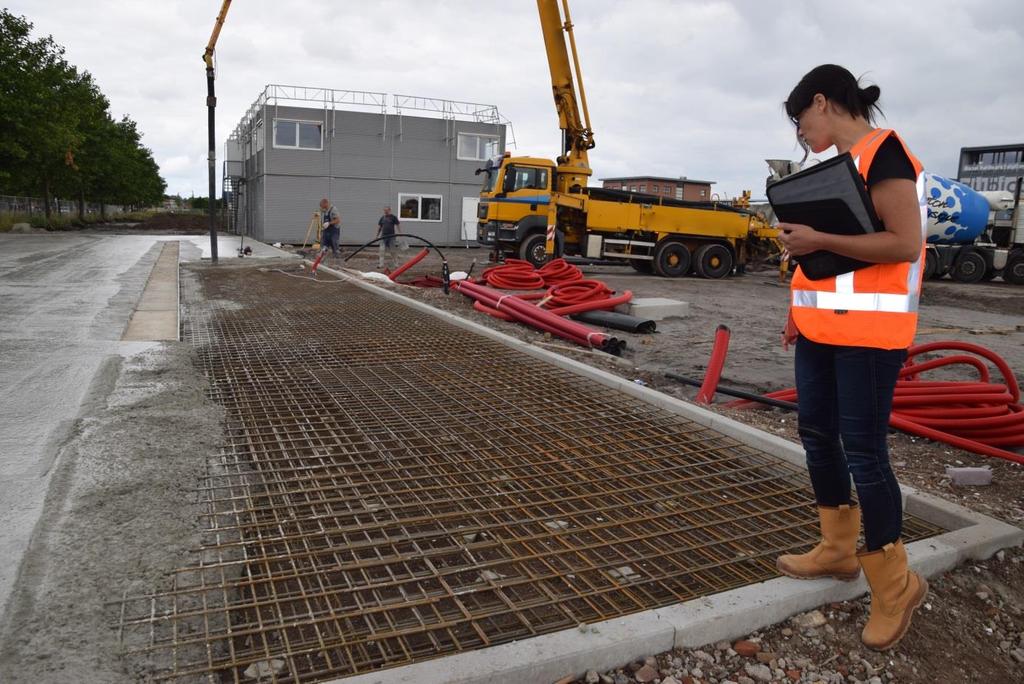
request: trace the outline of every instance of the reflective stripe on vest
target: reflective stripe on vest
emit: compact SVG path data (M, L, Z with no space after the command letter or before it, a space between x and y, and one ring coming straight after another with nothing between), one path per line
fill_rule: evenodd
M812 281L798 267L792 281L792 314L801 334L814 341L845 346L864 346L884 348L904 348L912 343L916 327L918 304L925 250L923 245L917 261L891 264L876 264L831 278ZM879 147L891 135L904 144L891 130L873 130L851 148L859 172L866 183L869 170ZM916 184L921 222L922 242L926 239L927 205L925 201L923 167L903 144L904 149L917 173Z

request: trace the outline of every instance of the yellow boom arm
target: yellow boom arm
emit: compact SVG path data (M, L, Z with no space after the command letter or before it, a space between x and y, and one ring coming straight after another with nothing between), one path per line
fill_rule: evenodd
M563 154L567 159L559 159L559 164L570 164L577 167L589 168L587 151L594 147L593 132L591 128L568 4L568 0L561 0L561 8L564 12L564 22L558 0L537 0L539 14L550 71L555 103L563 136ZM568 34L572 57L571 65L563 31Z
M231 1L232 0L223 0L221 8L215 21L215 24L210 38L205 50L203 57L205 63L208 69L213 69L213 57L215 46L226 17Z

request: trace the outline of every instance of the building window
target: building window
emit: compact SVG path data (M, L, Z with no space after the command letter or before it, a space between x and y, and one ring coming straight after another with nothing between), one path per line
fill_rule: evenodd
M701 189L700 192L700 196L701 198L705 198L707 194L707 192L705 189Z
M657 194L661 191L659 191L659 186L657 185L652 185L652 193Z
M496 157L499 153L498 149L499 141L498 136L477 134L459 133L457 137L457 160L483 161Z
M683 187L681 186L677 186L675 190L675 198L679 200L683 200Z
M274 131L273 144L274 148L295 149L322 150L323 126L322 122L279 119L273 119Z
M639 187L639 192L643 193L646 192L646 184L640 184Z
M630 191L635 192L637 192L637 187L636 185L632 185L631 187L630 185Z
M398 194L399 218L405 220L440 222L442 218L442 196L438 195L410 194Z

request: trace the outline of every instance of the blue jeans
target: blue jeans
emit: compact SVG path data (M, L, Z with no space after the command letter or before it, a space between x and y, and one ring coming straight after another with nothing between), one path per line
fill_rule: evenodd
M889 350L861 347L846 347L817 343L800 336L797 342L795 366L798 397L799 433L806 455L808 468L817 503L824 506L836 506L850 503L850 477L856 487L862 514L867 551L877 550L901 537L902 505L899 486L890 466L887 445L888 425L898 373L906 357L906 350Z
M323 230L322 236L322 247L324 248L331 247L333 257L338 257L340 234L340 228L333 226Z

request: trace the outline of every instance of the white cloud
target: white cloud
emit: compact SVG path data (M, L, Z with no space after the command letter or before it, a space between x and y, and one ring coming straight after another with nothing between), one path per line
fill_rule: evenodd
M897 128L931 170L954 176L960 146L1023 142L1024 95L1019 86L1019 56L1024 54L1024 4L1013 0L967 3L944 0L856 3L654 0L576 0L571 6L597 145L590 158L596 177L646 173L716 180L716 190L732 195L747 187L761 194L766 173L763 158L800 156L780 104L801 75L818 63L835 62L881 86L886 125ZM374 3L340 3L333 0L251 1L233 3L218 46L218 156L227 135L267 82L401 93L496 104L514 123L520 153L554 157L559 139L542 39L533 2L487 3L471 0L384 0ZM114 115L128 114L137 121L173 192L206 194L205 76L201 56L220 3L214 0L11 1L9 9L35 22L37 34L52 34L73 63L92 72L111 101Z

